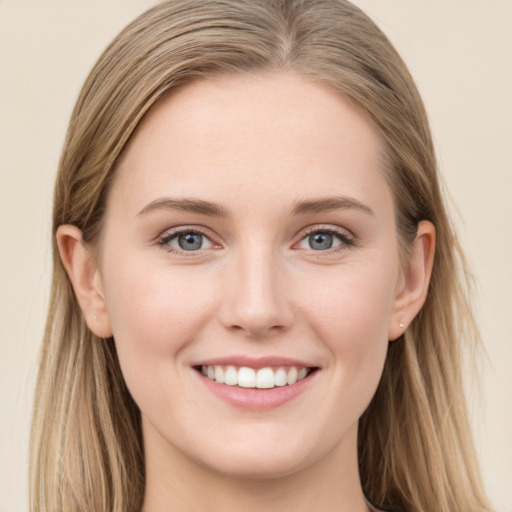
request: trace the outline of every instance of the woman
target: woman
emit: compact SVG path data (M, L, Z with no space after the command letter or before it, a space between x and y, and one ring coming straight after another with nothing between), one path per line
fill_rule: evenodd
M104 53L86 82L73 113L56 184L54 216L54 281L38 384L32 443L32 510L100 511L211 510L364 510L453 511L490 510L478 475L462 392L459 344L478 340L457 270L462 259L439 192L434 152L424 109L410 75L387 39L365 15L346 1L319 1L171 1L148 11L125 29Z

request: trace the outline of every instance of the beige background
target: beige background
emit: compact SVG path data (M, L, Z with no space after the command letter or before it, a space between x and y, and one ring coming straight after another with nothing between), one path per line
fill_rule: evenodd
M468 379L475 434L488 492L499 512L512 512L512 72L512 0L358 0L358 4L371 15L395 43L415 77L427 105L445 178L459 212L456 218L467 253L477 279L475 306L488 353L488 361L482 358L482 385L476 385L473 375ZM49 235L52 185L69 114L84 77L103 48L126 23L154 2L150 0L0 0L0 427L0 512L26 511L26 475L29 422L38 351L46 310L50 268Z

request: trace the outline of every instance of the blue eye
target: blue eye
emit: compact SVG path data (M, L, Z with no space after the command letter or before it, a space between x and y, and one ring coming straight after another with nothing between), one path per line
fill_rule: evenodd
M196 230L191 230L189 229L167 234L159 241L159 245L163 246L170 252L193 252L212 248L213 244L207 236Z
M320 252L334 251L341 250L355 244L355 242L353 237L343 231L330 228L316 228L308 231L304 237L300 241L297 246L298 248Z
M323 250L327 250L333 247L334 239L333 235L330 233L322 232L318 232L308 236L308 242L311 249L319 251Z
M190 233L182 233L177 235L176 238L178 244L181 249L188 251L193 251L201 249L203 244L203 234L188 232Z

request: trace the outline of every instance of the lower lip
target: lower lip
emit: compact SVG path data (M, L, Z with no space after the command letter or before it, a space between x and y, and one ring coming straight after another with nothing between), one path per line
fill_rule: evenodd
M254 411L263 411L273 409L283 405L303 393L315 377L318 372L316 371L292 385L267 389L242 388L219 383L196 372L207 388L215 395L224 401L233 406L243 409Z

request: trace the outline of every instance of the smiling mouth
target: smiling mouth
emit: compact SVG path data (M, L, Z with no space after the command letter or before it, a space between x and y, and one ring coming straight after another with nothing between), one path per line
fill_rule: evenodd
M256 369L250 367L244 366L239 367L231 365L226 366L216 365L200 365L193 368L207 378L220 384L249 389L269 389L280 387L290 386L304 379L317 370L319 368L313 367L284 366L274 367L267 367Z

